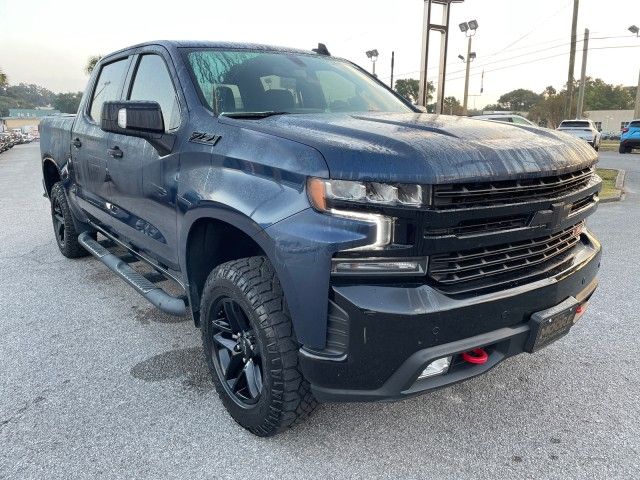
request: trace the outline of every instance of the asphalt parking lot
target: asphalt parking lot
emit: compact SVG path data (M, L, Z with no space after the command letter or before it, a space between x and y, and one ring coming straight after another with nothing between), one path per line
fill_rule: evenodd
M163 316L94 259L68 260L61 256L54 241L47 201L42 196L38 143L17 146L0 155L0 448L0 478L390 478L640 478L640 375L638 367L640 324L640 155L601 154L601 166L625 168L627 196L622 202L603 204L588 223L605 246L599 288L586 314L570 335L534 355L523 354L502 364L483 377L404 402L389 404L334 404L321 406L308 422L272 439L258 439L237 426L227 415L212 386L201 358L199 333L190 322Z

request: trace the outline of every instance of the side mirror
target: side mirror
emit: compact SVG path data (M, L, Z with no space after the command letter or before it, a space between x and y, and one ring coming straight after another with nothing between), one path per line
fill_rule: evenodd
M149 101L113 101L103 103L101 119L101 129L106 132L142 138L148 141L157 151L159 155L164 156L172 151L175 140L174 135L165 133L164 123L161 108L157 102Z

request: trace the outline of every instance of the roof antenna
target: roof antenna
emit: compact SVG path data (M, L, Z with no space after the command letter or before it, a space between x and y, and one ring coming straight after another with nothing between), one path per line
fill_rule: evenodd
M311 50L321 55L330 56L332 56L331 55L326 46L324 43L318 43L318 47Z

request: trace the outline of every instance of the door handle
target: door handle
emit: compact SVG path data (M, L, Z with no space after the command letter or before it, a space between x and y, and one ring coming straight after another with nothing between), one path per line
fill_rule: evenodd
M107 153L114 158L121 158L123 157L123 153L121 149L117 146L114 147L110 149L107 149Z
M74 138L71 143L76 148L80 148L82 144L79 138Z

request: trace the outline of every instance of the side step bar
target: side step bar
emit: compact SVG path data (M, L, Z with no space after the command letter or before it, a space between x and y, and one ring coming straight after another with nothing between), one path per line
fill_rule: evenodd
M79 243L89 252L160 310L170 315L179 316L185 316L187 313L185 302L182 298L177 298L170 295L160 288L152 283L117 256L111 253L90 236L89 232L84 232L78 236Z

